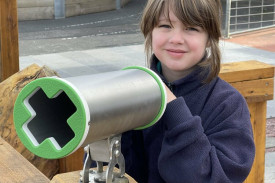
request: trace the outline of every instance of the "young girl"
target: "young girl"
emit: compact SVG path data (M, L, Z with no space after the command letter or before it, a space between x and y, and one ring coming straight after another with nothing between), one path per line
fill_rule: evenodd
M145 37L145 48L147 55L151 55L149 62L150 68L158 74L167 86L168 102L166 110L160 121L151 127L141 131L130 131L123 134L122 139L122 152L125 157L126 172L140 183L186 183L191 182L195 183L206 182L220 183L243 182L249 173L255 156L255 150L249 112L246 102L240 94L227 83L217 76L220 69L220 54L218 42L221 35L219 20L221 15L220 0L148 0L141 22L141 29Z

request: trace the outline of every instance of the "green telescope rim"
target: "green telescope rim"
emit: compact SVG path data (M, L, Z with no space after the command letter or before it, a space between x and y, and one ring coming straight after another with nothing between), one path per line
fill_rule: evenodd
M22 89L17 98L14 107L14 123L16 131L18 135L25 147L38 156L49 159L56 159L64 157L72 153L79 148L84 140L85 135L88 131L88 123L90 119L89 111L87 105L87 104L78 91L78 90L71 85L67 81L60 78L54 77L46 77L44 78L40 78L33 81L28 84ZM57 148L51 138L47 138L39 144L35 143L33 139L26 129L27 123L33 119L36 114L34 110L28 103L28 99L36 93L41 88L50 100L51 99L59 95L62 90L66 94L75 106L76 110L67 120L68 125L70 126L74 133L74 137L65 145L61 148Z
M152 76L156 81L159 86L161 94L161 106L159 111L155 118L149 123L146 125L136 128L134 129L137 130L142 130L152 126L153 125L160 119L165 111L166 107L167 100L165 87L162 81L158 75L150 69L145 67L139 66L130 66L122 69L123 70L134 69L138 69L144 71Z

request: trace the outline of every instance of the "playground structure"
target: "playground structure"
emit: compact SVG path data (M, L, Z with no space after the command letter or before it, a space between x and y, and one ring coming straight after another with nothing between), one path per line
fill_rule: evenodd
M246 181L248 183L256 183L263 182L264 178L265 146L266 106L266 101L273 99L274 77L274 66L254 61L249 61L247 62L239 62L227 64L223 64L220 76L231 84L245 97L248 104L251 115L251 119L256 147L256 155L253 167ZM4 85L1 85L0 90L9 84L13 84L13 78L9 78L10 76L15 75L19 70L18 37L17 12L17 7L16 0L4 0L0 2L0 26L1 30L0 35L1 44L0 51L1 56L0 61L0 81ZM5 167L10 167L9 169L5 168L1 177L3 177L7 180L24 180L22 177L32 181L43 180L48 183L50 179L44 176L38 169L34 167L19 154L4 141L2 139L8 137L2 135L0 144L0 151L6 153L5 156L1 156L1 162L4 162ZM65 158L61 159L58 163L59 170L52 180L52 182L57 182L69 177L69 180L75 180L71 177L79 177L79 172L74 172L82 168L81 164L83 155L83 150L81 151L77 151L73 154ZM1 102L3 102L7 105L13 105L13 103L9 103L10 98L8 87L1 96ZM31 72L27 72L24 78L18 81L19 84L33 77L29 77ZM18 172L14 171L21 164L25 166ZM5 115L10 115L7 113L2 113L0 112L2 116ZM16 164L13 163L16 158ZM59 173L65 173L65 175Z

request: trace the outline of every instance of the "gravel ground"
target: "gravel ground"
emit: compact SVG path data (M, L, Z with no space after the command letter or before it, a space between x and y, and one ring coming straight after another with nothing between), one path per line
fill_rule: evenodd
M275 138L275 118L269 118L268 120L267 118L266 125L266 137L268 137ZM274 143L274 147L270 147L266 149L266 152L275 152L275 145Z

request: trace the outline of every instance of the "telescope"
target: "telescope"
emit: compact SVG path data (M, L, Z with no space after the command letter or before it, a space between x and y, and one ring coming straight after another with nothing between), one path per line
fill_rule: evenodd
M14 107L14 124L18 136L26 148L36 155L48 159L57 159L68 156L80 148L83 147L87 155L84 164L83 169L80 174L80 182L87 183L99 182L114 183L127 183L128 179L124 176L125 172L125 163L123 154L121 152L121 133L131 130L141 130L149 127L153 125L160 119L164 112L166 107L166 96L165 87L159 76L149 69L144 67L136 66L131 66L121 70L97 74L72 77L67 78L51 77L40 78L33 81L26 85L20 92L16 100ZM90 169L92 161L95 161L97 165L97 171ZM108 164L106 172L103 169L103 162ZM114 166L119 165L119 171L114 173Z

